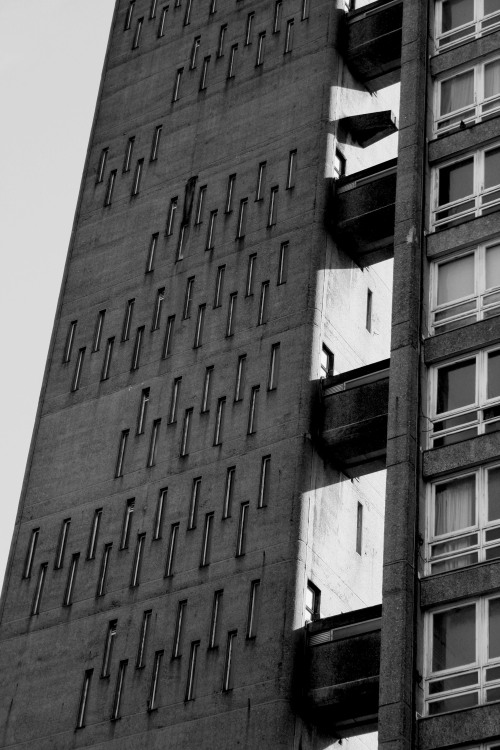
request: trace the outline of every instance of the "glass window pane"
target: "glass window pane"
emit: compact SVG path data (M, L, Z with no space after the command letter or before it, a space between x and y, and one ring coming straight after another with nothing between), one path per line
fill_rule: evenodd
M489 615L488 620L489 634L488 653L489 659L500 657L500 599L498 598L489 601Z
M440 114L444 115L472 104L474 100L474 72L471 70L442 82L441 87L441 109Z
M469 158L440 169L439 174L439 205L443 205L453 201L458 200L467 196L473 194L473 158Z
M487 398L490 399L500 396L500 350L498 350L488 354L487 383Z
M463 529L475 525L476 520L476 509L475 475L456 479L437 485L435 492L435 515L434 530L435 536Z
M469 22L473 21L474 17L474 0L444 0L442 7L442 31L445 32Z
M486 65L485 64L484 96L486 98L500 93L500 60L496 60Z
M433 615L432 671L440 671L476 662L475 630L476 610L475 604L470 604Z
M437 413L443 413L475 403L475 372L476 368L474 359L470 359L444 367L440 368L438 372Z
M499 184L500 184L500 148L492 149L492 150L485 153L485 188L490 188Z
M485 288L489 289L500 285L500 244L486 249L486 273Z
M488 484L488 521L496 520L500 518L500 467L491 469L487 472Z
M491 13L497 12L500 11L500 0L484 0L484 14L487 15Z
M474 255L470 254L438 266L438 281L437 304L442 305L474 293ZM498 256L499 274L500 272L500 251Z

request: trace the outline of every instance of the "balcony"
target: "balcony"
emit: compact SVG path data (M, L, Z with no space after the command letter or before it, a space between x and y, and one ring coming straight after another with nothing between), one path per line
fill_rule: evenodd
M384 469L386 459L388 398L390 359L378 362L323 380L322 405L321 443L324 451L333 464L338 466L347 476L353 477Z
M334 181L333 193L328 211L327 222L334 238L341 248L361 265L386 259L393 256L397 165L397 158Z
M347 31L340 37L346 39L343 55L353 75L371 91L375 91L386 86L396 83L400 80L402 35L403 0L379 0L356 10L349 12L346 17Z
M307 691L307 704L311 719L320 730L329 736L344 737L376 731L378 719L378 704L381 620L382 606L378 605L316 621L310 624L307 629L306 677Z

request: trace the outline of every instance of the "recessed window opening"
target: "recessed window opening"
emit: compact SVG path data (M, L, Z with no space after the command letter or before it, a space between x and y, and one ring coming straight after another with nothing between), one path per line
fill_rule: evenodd
M75 334L76 330L77 322L76 320L70 323L68 329L64 350L63 357L63 363L67 363L71 360L71 355Z
M123 660L119 662L119 667L115 689L111 719L113 721L118 720L121 716L120 712L125 676L128 663L128 660Z
M40 609L43 591L45 581L48 567L48 563L42 563L39 568L39 572L36 586L32 603L31 614L32 616L39 615Z
M178 205L178 199L179 198L175 197L171 199L169 209L166 226L166 236L172 236L174 229L174 223L175 215Z
M125 311L124 320L122 330L122 336L121 338L122 342L129 340L132 318L133 310L135 302L135 298L130 300L128 300L127 305Z
M186 288L184 301L183 312L183 319L187 319L190 317L193 292L195 277L188 277L186 284Z
M141 181L142 172L144 161L144 159L139 159L137 162L133 180L131 195L133 198L139 194Z
M107 187L105 197L104 203L104 207L107 207L111 205L112 201L114 186L116 178L116 170L112 170L109 175Z
M255 62L256 67L263 65L264 60L264 56L265 42L266 32L264 31L259 33L258 38L257 48L256 63Z
M128 140L125 153L123 168L124 173L128 172L130 169L132 157L135 141L135 137L130 137Z
M237 402L242 401L244 393L245 377L245 370L247 355L243 354L238 357L238 358L235 387L235 392L234 401Z
M173 103L179 100L180 94L180 88L183 71L183 68L179 68L176 73L175 81L174 86L172 98Z
M96 593L96 597L102 597L105 593L105 587L110 555L112 547L112 543L106 543L104 547L102 556L97 589Z
M27 550L25 560L23 572L23 579L30 579L35 555L40 529L36 528L31 531L30 539Z
M287 280L288 270L288 264L289 242L287 241L280 244L280 251L278 265L278 270L277 285L285 284Z
M214 249L214 240L216 220L218 211L213 209L210 213L206 244L206 250L209 251Z
M199 305L198 310L195 332L195 335L193 348L198 348L202 345L204 321L205 314L206 308L206 304Z
M340 150L336 149L334 157L334 166L333 164L334 177L337 179L343 177L346 173L346 159Z
M197 206L195 218L195 225L201 224L203 220L203 211L205 195L206 195L207 186L203 184L199 189Z
M268 305L269 287L270 281L264 281L261 286L261 292L259 306L258 320L257 325L263 325L267 323L269 316Z
M247 630L246 635L247 639L254 639L256 636L256 626L258 618L260 584L260 580L253 580L251 583L247 619Z
M273 26L273 33L278 33L281 27L282 7L283 5L282 0L276 0L275 5L274 11Z
M107 339L101 374L101 381L105 381L109 378L112 356L114 344L114 336Z
M131 23L134 9L135 5L135 0L131 0L128 7L125 19L124 30L129 30L131 27Z
M79 706L77 716L76 729L80 729L85 727L85 721L86 711L90 689L93 672L93 668L85 671L80 698Z
M192 0L187 0L185 13L183 25L185 26L189 25L192 5Z
M171 577L174 572L174 563L178 533L179 529L179 523L173 523L171 526L166 562L165 573L165 577Z
M218 446L222 445L222 437L224 417L225 405L226 401L225 397L221 397L223 398L219 398L217 405L216 420L215 424L213 445Z
M176 422L177 416L177 408L182 378L181 376L174 378L172 386L172 390L170 403L168 423L171 424Z
M160 234L156 233L151 236L148 252L146 267L145 273L151 273L154 269L154 265L157 246L159 235Z
M156 16L157 2L157 0L153 0L151 1L149 17L150 20L155 18Z
M201 42L201 38L202 37L198 36L194 38L193 44L191 49L190 62L190 67L189 65L190 70L195 69L196 65L197 55Z
M500 7L497 0L439 0L436 4L436 43L438 50L458 44L470 39L477 38L496 29L500 23Z
M204 567L208 565L210 561L210 555L213 529L214 513L207 513L205 517L205 523L202 541L202 546L200 560L200 567Z
M255 12L248 13L247 20L245 36L245 46L251 45L252 41L252 35L253 23L255 16Z
M287 174L286 189L292 189L295 185L296 164L297 158L297 149L290 151L287 170Z
M64 561L64 557L68 538L71 521L71 519L67 518L62 521L59 536L54 566L54 569L57 570L63 567Z
M258 395L260 390L260 386L256 386L252 387L251 392L249 408L249 413L247 434L254 434L257 430L257 417Z
M218 590L214 592L212 608L208 646L209 649L217 648L218 644L218 627L222 606L223 590Z
M95 559L98 538L101 519L102 517L102 509L96 509L93 516L89 538L87 550L87 560L91 560Z
M225 35L227 28L227 24L225 24L220 27L218 46L217 51L217 58L223 57L224 53L224 49Z
M265 185L266 162L262 162L259 164L258 171L256 191L256 195L255 200L259 201L263 200L263 193Z
M200 78L199 90L202 91L206 90L207 86L207 82L208 70L211 56L205 56L203 62L202 70Z
M187 605L187 600L181 600L178 604L176 620L174 632L172 658L174 659L181 656L181 644L184 620L185 618L185 613Z
M305 596L305 607L307 615L306 616L309 621L314 621L320 618L320 610L321 590L310 581L308 581Z
M246 197L240 201L240 205L238 219L236 239L242 239L245 237L246 227L246 219L248 203L248 199Z
M168 317L162 353L162 357L165 358L171 354L173 350L173 336L175 319L175 315L173 315Z
M150 468L154 466L156 462L156 458L158 442L159 434L161 423L161 419L156 419L153 423L151 433L150 443L147 461L147 467Z
M71 391L74 392L79 389L81 376L86 349L85 347L79 349L78 355L76 363L71 387Z
M166 504L168 488L164 488L159 491L156 509L153 530L153 541L159 540L162 538L163 520L164 512Z
M107 310L100 310L97 315L96 322L94 330L94 335L93 339L92 352L96 352L99 350L101 341L106 311Z
M197 515L200 495L201 489L201 477L197 477L193 479L190 501L188 521L188 529L191 530L196 528Z
M268 455L263 457L261 461L261 471L260 476L258 497L257 506L259 508L263 508L267 506L269 501L270 495L271 464L271 456Z
M138 369L140 365L140 358L142 346L144 330L144 326L142 326L137 328L132 358L130 371L134 371Z
M228 180L226 194L225 209L225 213L230 213L232 210L232 203L234 187L236 179L236 174L230 174Z
M190 427L193 410L191 407L190 409L186 409L184 417L180 449L180 456L183 457L187 456L189 453L189 449Z
M185 697L185 702L194 700L195 696L196 674L196 664L200 643L199 641L193 641L191 645L188 669L188 674Z
M372 332L372 316L373 294L370 289L367 289L366 306L366 315L365 326L367 331Z
M99 160L97 171L96 180L96 184L102 183L104 176L109 149L107 148L102 149Z
M216 308L220 307L222 304L222 299L223 287L225 271L225 265L223 265L218 267L215 287L214 302L213 307Z
M253 295L253 288L255 272L255 266L257 255L256 253L251 253L248 258L247 273L245 291L245 296L248 297Z
M165 33L166 19L168 10L168 6L164 6L161 13L160 20L158 27L157 36L159 38L163 37Z
M236 557L244 556L246 552L247 534L247 524L249 505L248 501L240 504L240 512L237 536Z
M275 225L277 221L277 208L278 190L279 190L278 186L271 187L268 217L268 222L267 226L271 227Z
M118 478L123 476L123 468L126 450L127 443L129 434L129 430L123 430L121 433L118 451L115 473L115 477Z
M321 377L331 377L334 373L334 355L324 343L322 346L320 361Z
M278 385L279 372L280 366L280 342L271 345L271 351L269 367L268 382L268 390L271 391L276 389Z
M123 521L122 525L122 529L120 545L120 550L127 549L129 545L130 533L131 529L132 519L135 507L135 500L136 499L132 498L127 501L125 508Z
M227 74L227 79L231 79L235 77L235 70L236 54L239 45L235 44L231 46L229 62Z
M214 369L213 365L206 368L205 373L202 394L201 413L206 413L209 411L209 407L211 387L212 377Z
M110 672L113 649L117 634L117 619L109 621L106 637L101 672L101 678L106 678L110 676Z
M162 309L165 297L165 287L158 289L156 297L154 310L151 329L153 331L160 329L161 315Z
M140 534L138 534L134 556L130 585L131 588L137 587L139 585L141 568L145 541L146 536L144 532Z
M158 157L159 150L162 131L162 125L158 125L160 126L156 126L153 137L152 144L151 148L150 161L156 161Z
M225 486L224 493L224 498L222 518L225 519L231 517L231 511L234 491L235 475L236 467L232 466L227 469Z
M357 505L357 513L356 536L356 551L360 556L362 553L362 549L363 527L363 505L358 502Z
M293 41L294 23L294 19L287 20L286 28L285 41L284 54L287 54L291 52L293 48Z
M230 691L233 687L232 677L233 657L234 646L237 635L237 631L229 631L227 637L225 659L224 666L222 690L224 692Z
M153 711L157 709L157 704L158 686L162 659L165 651L161 650L155 653L153 668L150 686L149 695L147 703L148 711Z
M146 610L143 614L137 655L136 662L136 668L140 669L145 666L145 657L147 645L149 629L152 614L152 610Z

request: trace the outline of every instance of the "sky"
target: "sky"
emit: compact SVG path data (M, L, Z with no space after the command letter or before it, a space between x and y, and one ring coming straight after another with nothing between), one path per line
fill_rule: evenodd
M3 579L19 500L72 225L114 6L113 0L0 0L0 26L3 30L0 63L0 97L2 113L0 128L0 269L2 284L0 296L0 319L2 323L2 365L0 369L0 411L3 428L0 432L0 451L3 489L0 501L0 585Z

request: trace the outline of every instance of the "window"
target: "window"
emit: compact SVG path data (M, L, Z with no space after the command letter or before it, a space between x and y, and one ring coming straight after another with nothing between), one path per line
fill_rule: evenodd
M99 575L98 584L96 592L96 597L102 597L105 593L105 588L107 572L109 563L109 559L112 547L112 543L104 544L103 552L101 560L101 565Z
M165 577L169 577L173 576L174 570L174 563L176 547L177 538L179 529L179 523L173 523L171 526L166 562L165 573Z
M204 528L200 561L200 567L204 567L209 565L212 536L214 513L207 513L205 517L205 524Z
M108 627L106 636L101 673L101 678L108 678L110 675L110 671L113 649L117 633L117 620L113 620L108 623Z
M215 227L218 210L212 210L210 213L206 244L206 250L213 250L214 246L214 241Z
M160 17L160 21L158 26L157 37L160 38L164 36L165 31L166 19L168 10L168 6L164 6L162 9L162 12Z
M344 156L340 150L336 148L334 159L334 164L333 168L334 174L334 178L337 179L343 177L346 173L346 160Z
M210 62L211 56L205 56L203 62L202 70L200 78L199 90L202 91L206 90L207 86L208 67Z
M155 18L156 16L157 2L157 0L153 0L151 1L149 17L150 20Z
M153 136L150 157L150 161L155 161L158 159L158 155L161 137L162 131L162 125L158 125L160 126L156 126Z
M108 148L103 148L100 155L97 170L96 181L96 185L102 182L104 178L105 169L109 150Z
M135 0L131 0L128 7L127 12L125 19L124 31L125 30L129 30L131 27L131 23L135 4Z
M96 509L93 517L90 532L87 550L87 560L91 560L95 559L96 550L99 532L100 524L102 516L102 509Z
M236 558L244 555L246 551L247 531L247 521L249 506L248 501L240 504L240 512L238 528L236 551Z
M193 479L190 501L188 523L188 530L192 530L196 528L197 514L201 489L201 477L197 477Z
M225 270L225 265L223 265L218 267L216 279L214 299L213 307L216 308L220 307L222 303L221 300L223 291L223 287Z
M258 320L257 325L262 325L268 322L268 303L269 281L262 282L259 306Z
M228 632L227 639L224 665L222 692L227 692L231 690L233 686L232 679L232 670L233 658L234 642L237 635L237 630Z
M249 413L247 434L254 434L257 429L257 411L258 395L260 390L260 386L256 386L252 387L251 392L249 408Z
M356 536L356 551L360 556L362 553L362 548L363 526L363 505L358 502L357 505L357 513Z
M176 377L173 382L172 389L169 412L168 423L171 424L176 422L177 416L177 408L182 377Z
M228 180L226 194L225 209L225 213L230 213L232 210L232 203L234 187L236 179L236 174L230 174Z
M137 162L133 180L131 195L133 197L138 195L140 189L140 185L144 160L145 159L139 159Z
M187 0L185 13L183 25L185 26L189 25L190 21L190 17L192 5L192 0Z
M190 408L185 410L181 440L180 451L180 456L183 457L187 456L189 453L189 447L190 425L193 412L193 408Z
M112 721L118 720L120 717L121 702L123 694L123 689L128 660L122 660L119 664L119 668L116 683L111 718Z
M77 321L72 321L69 325L64 348L63 359L63 363L67 363L71 360L71 355L75 334L76 331Z
M31 575L36 548L39 536L40 528L34 528L31 532L30 539L26 554L23 572L23 579L29 579Z
M159 680L161 663L163 658L164 652L163 650L158 650L155 654L148 700L147 703L148 711L154 711L157 707L157 702L158 684Z
M194 343L193 348L199 348L202 344L204 320L206 307L206 304L201 304L198 308L197 320L196 323Z
M122 525L122 529L120 545L119 549L122 550L127 549L129 545L130 534L132 521L135 505L135 500L136 499L132 498L127 501L125 508L123 521Z
M258 38L257 51L256 60L256 64L255 62L256 67L263 65L264 60L264 56L265 40L266 32L264 31L259 33Z
M427 615L425 640L426 648L425 666L426 670L425 691L427 714L432 715L487 703L498 700L500 696L500 599L496 597L484 597L432 612Z
M224 53L224 49L225 35L227 28L227 24L225 24L220 27L218 46L217 51L217 58L218 58L222 57Z
M372 328L372 312L373 294L371 290L367 288L366 307L366 313L365 326L367 331L371 332Z
M223 429L224 413L226 400L225 396L218 399L216 417L214 432L214 436L213 445L218 446L222 445L222 435Z
M154 269L154 264L159 234L156 233L151 236L148 252L145 273L151 273Z
M167 220L166 229L166 236L172 236L174 229L174 223L175 215L178 205L178 199L179 198L175 197L171 199L169 209Z
M247 621L247 628L246 635L247 639L254 639L256 636L256 624L258 619L260 580L255 580L251 582L249 599Z
M216 590L214 593L212 608L208 646L209 649L218 648L218 625L222 608L223 590Z
M243 354L238 357L237 369L236 376L235 391L234 400L236 402L243 400L245 380L245 371L247 355Z
M263 194L265 183L266 162L260 162L258 169L258 173L256 189L256 195L255 200L259 201L263 200Z
M481 434L494 432L500 429L500 348L480 352L431 369L431 413L432 429L430 437L431 445L435 447L451 444Z
M116 465L115 472L115 478L123 477L123 467L125 456L127 442L129 434L129 430L128 429L121 432Z
M334 356L332 352L323 344L322 346L320 362L321 373L321 377L331 377L334 373Z
M302 0L301 19L301 21L307 20L309 17L309 0Z
M193 288L195 276L187 278L186 287L184 303L183 310L183 319L189 319L191 312L191 304L192 300Z
M267 226L270 227L275 225L277 220L277 210L278 186L271 187L270 197L268 217L268 222Z
M196 674L196 666L197 656L200 644L200 641L193 641L191 645L188 669L188 674L185 697L185 702L194 700L195 696Z
M289 241L281 243L280 250L278 265L277 285L285 284L287 280L288 267Z
M154 310L151 330L154 331L159 329L160 325L162 308L165 296L165 288L160 288L157 292Z
M481 246L435 263L431 268L431 329L433 333L451 330L485 318L491 317L500 313L500 244L495 243Z
M468 218L484 215L498 209L500 201L500 147L479 151L474 154L435 169L434 171L432 224L435 229L453 226Z
M496 0L439 0L436 4L436 43L438 50L478 37L495 29L500 22L500 3Z
M101 381L106 381L109 377L112 355L114 344L114 336L107 339L106 345L101 374Z
M239 45L235 44L231 46L229 62L227 74L227 79L231 79L235 77L235 68L236 54Z
M210 366L206 368L203 386L202 395L201 413L207 413L209 410L209 405L211 388L211 384L214 367Z
M112 201L114 186L116 178L116 170L112 170L109 175L106 191L104 203L104 207L107 207L111 205Z
M122 334L121 341L123 342L129 340L132 318L133 310L135 302L135 298L127 301L127 305L125 311L124 320L122 330Z
M162 357L165 358L171 354L173 349L173 334L175 319L175 315L173 315L168 317L167 322L165 337L163 346Z
M145 657L150 623L152 614L152 610L145 610L143 616L140 634L138 649L136 661L136 668L140 669L145 666Z
M248 13L247 19L245 37L245 46L251 45L252 41L252 35L253 23L255 16L255 12Z
M102 310L98 312L98 313L94 330L94 335L93 339L92 352L96 352L99 351L101 340L106 310Z
M129 172L131 163L135 140L135 137L130 137L128 140L126 149L125 154L123 168L123 173Z
M217 8L216 6L217 4L217 0L211 0L210 4L209 13L211 15L212 15L216 12Z
M189 69L192 70L196 67L196 63L197 55L201 42L201 37L197 35L194 39L191 50L190 61Z
M80 698L77 718L76 729L84 728L85 722L86 711L93 672L93 668L85 671Z
M247 272L245 292L245 296L248 297L253 295L253 285L254 279L255 263L257 255L258 254L254 253L249 255L248 259Z
M260 476L258 498L257 507L262 508L267 507L270 495L270 488L271 456L263 456L261 463L261 471Z
M146 536L144 532L143 534L138 534L137 538L133 564L132 569L130 585L131 588L137 587L139 585L142 560L144 549L144 545Z
M306 590L305 601L306 617L307 621L313 621L320 618L320 608L321 590L310 581L308 581Z
M234 321L236 305L237 296L237 292L230 293L229 301L227 321L226 328L226 337L231 337L234 333Z
M183 600L178 603L176 620L174 632L172 659L181 657L181 644L183 625L184 617L187 604L187 600Z
M184 242L186 234L187 226L182 224L179 231L178 241L177 245L176 254L176 259L175 257L176 262L182 260L184 257Z
M183 68L179 68L176 73L175 81L174 86L172 97L172 103L178 101L180 94L180 88L183 71Z
M57 570L63 567L64 562L64 558L66 547L71 522L71 518L67 518L62 521L59 535L55 558L54 569Z
M198 200L196 212L195 223L197 225L202 223L203 217L203 211L205 195L206 195L207 186L204 185L199 188Z
M246 227L246 218L248 202L248 198L245 198L240 201L240 205L239 209L237 229L236 239L242 239L245 237Z
M76 363L72 381L71 390L73 392L77 391L79 388L82 369L85 355L86 349L85 347L79 349L78 355Z
M147 467L150 468L154 466L156 461L156 456L158 440L159 432L161 424L161 419L156 419L153 423L151 433L150 443L147 461Z
M166 503L168 488L164 488L159 491L156 509L153 530L153 539L154 541L162 539L163 517Z
M48 563L42 563L39 568L39 572L36 586L32 603L31 614L33 616L38 615L40 611L41 602L44 585L48 566Z
M138 369L140 364L140 357L142 345L144 329L144 325L137 328L132 358L130 371L134 371Z
M286 29L284 53L285 54L291 53L293 46L293 39L294 23L294 19L287 20Z
M280 342L271 345L271 350L269 367L268 384L268 391L276 390L278 383L280 363Z
M225 519L229 518L231 515L231 510L234 491L235 473L236 468L233 466L227 469L225 486L224 495L224 500L222 518Z
M286 189L292 189L295 185L295 181L297 154L297 150L293 150L289 152L289 157L287 171Z
M273 26L273 33L278 33L281 27L282 5L282 0L277 0L275 3L274 13Z

